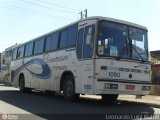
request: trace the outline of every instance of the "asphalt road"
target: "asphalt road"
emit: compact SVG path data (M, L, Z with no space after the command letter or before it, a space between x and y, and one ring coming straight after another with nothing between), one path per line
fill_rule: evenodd
M33 120L38 119L38 120L49 119L53 119L58 120L62 119L67 120L84 120L82 119L88 120L97 119L95 120L116 119L116 118L123 119L137 119L135 118L150 119L147 117L153 117L154 120L156 119L160 119L160 110L159 108L155 108L134 103L124 102L119 101L115 104L110 105L106 103L104 103L100 100L88 98L80 98L78 101L74 102L69 102L65 100L64 100L62 95L55 95L49 94L42 92L36 92L36 91L29 93L23 93L19 92L17 88L9 87L2 84L0 84L0 120L3 118L4 119L7 114L8 119L29 120ZM116 116L117 114L122 115L120 116Z

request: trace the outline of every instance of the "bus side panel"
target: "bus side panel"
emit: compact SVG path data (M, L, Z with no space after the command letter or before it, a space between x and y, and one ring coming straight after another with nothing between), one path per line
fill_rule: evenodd
M56 61L57 56L57 52L49 52L51 53L47 53L43 55L43 60L47 63L51 70L51 76L48 80L47 78L46 85L46 90L55 91L59 90L55 87L58 87L56 85L57 79L58 81L57 70L56 72L57 66L57 59Z
M11 78L12 76L11 81L13 85L14 83L15 87L17 87L19 86L19 77L20 73L23 73L22 69L23 70L22 66L23 64L23 59L18 59L20 60L15 60L11 62L11 71L12 75Z
M90 59L86 60L75 60L75 61L74 65L72 62L71 67L73 69L75 77L75 91L76 93L87 94L92 94L93 92L93 59ZM75 59L77 59L76 57Z
M31 60L31 59L29 56L28 58L24 58L24 62L23 66L24 66L22 71L24 75L25 82L25 86L29 88L33 88L34 87L33 84L34 83L32 79L32 77L29 71L27 70L31 70L31 65L26 65L24 64Z
M78 71L77 71L80 76L78 79L79 82L81 82L81 89L80 93L87 94L93 94L93 89L94 85L93 87L94 74L93 76L94 70L93 63L94 59L87 59L89 60L84 60L77 64L81 65L80 66L79 68L78 66ZM78 83L77 85L79 85ZM80 64L81 63L83 64Z
M67 50L62 50L58 52L57 58L59 58L58 62L57 60L57 65L55 71L56 84L56 90L60 91L60 82L63 72L68 71L70 71L73 75L75 82L75 92L77 93L88 94L92 94L93 92L93 61L92 59L88 60L82 61L77 60L77 58L75 48L70 48Z
M65 71L70 71L74 76L74 68L75 54L72 53L75 53L75 48L73 48L73 51L62 50L58 51L57 56L57 65L55 66L56 70L55 68L56 71L55 72L56 84L55 82L56 86L56 90L60 91L60 83L62 75Z

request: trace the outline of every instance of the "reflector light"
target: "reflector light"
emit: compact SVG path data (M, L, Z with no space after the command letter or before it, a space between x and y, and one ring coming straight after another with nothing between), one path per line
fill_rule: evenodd
M134 90L135 89L135 85L126 85L126 89L129 90Z

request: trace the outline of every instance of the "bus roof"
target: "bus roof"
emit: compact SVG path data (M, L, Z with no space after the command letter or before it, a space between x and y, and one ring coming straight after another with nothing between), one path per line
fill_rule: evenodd
M50 34L53 34L51 33L56 32L65 28L72 25L83 21L96 19L99 20L104 20L114 22L123 24L135 27L142 29L147 30L147 28L141 25L136 24L131 22L126 21L113 18L98 16L92 16L94 17L89 17L78 20L67 25L59 28L47 33L32 39L22 44L25 44L38 39Z
M92 19L104 20L114 22L123 24L135 27L142 29L147 30L147 27L137 24L123 20L121 20L113 18L106 17L100 16L92 16L94 17L89 17L79 20L82 21Z

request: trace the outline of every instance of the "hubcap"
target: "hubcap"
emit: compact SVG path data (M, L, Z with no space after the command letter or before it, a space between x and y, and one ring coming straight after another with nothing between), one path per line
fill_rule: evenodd
M66 94L67 96L71 96L73 92L73 86L71 81L68 81L66 84L65 91L66 89Z

